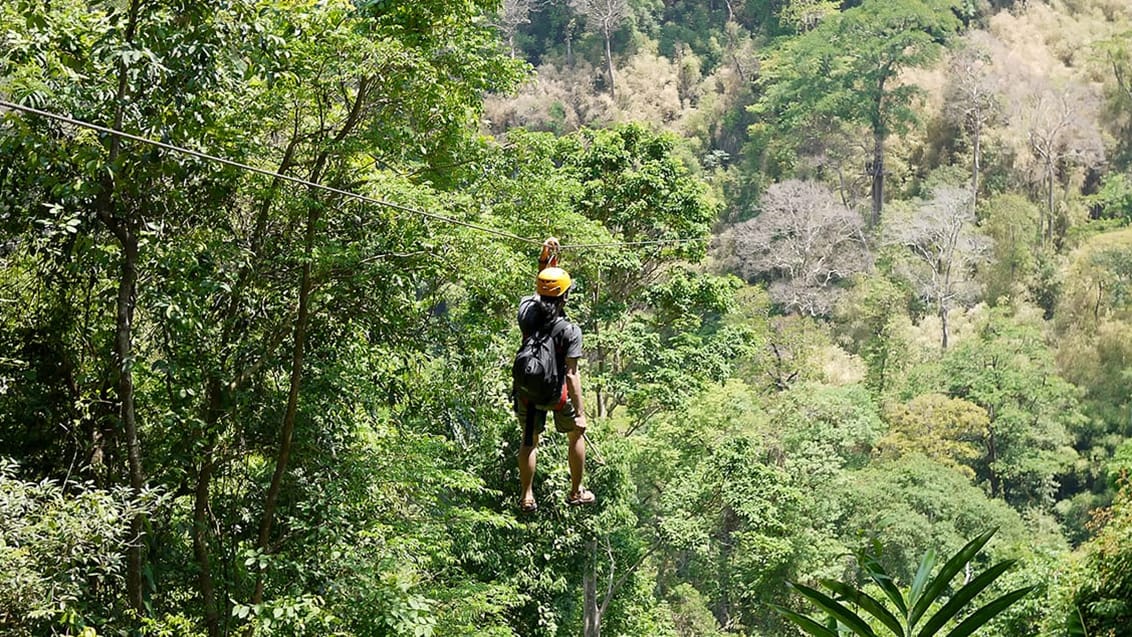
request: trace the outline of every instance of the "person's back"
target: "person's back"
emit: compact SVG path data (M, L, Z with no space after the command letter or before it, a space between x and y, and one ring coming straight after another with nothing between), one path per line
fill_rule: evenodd
M513 370L516 415L523 430L519 459L521 489L520 509L527 512L537 509L533 491L533 478L536 464L538 436L545 428L547 413L553 412L556 430L568 435L568 455L572 486L567 502L572 505L593 503L594 494L581 486L584 469L585 446L584 437L586 425L577 363L582 355L582 334L580 328L566 317L564 308L572 282L568 274L556 265L557 239L551 238L544 243L537 282L537 295L521 299L517 316L523 339ZM553 348L554 370L547 370L541 361L551 356L546 348Z
M546 301L536 295L521 299L518 314L518 322L523 338L523 345L516 360L516 364L526 363L528 378L523 378L519 369L515 370L516 383L515 390L517 394L532 401L538 406L552 410L561 408L567 397L565 384L567 360L580 358L582 353L582 334L580 328L570 321L560 305ZM551 369L544 370L540 360L532 360L549 355Z

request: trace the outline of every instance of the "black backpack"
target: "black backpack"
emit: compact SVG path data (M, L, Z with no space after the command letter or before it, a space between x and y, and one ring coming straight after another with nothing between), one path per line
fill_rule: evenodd
M524 340L516 355L512 371L515 391L518 396L535 405L551 405L559 402L563 380L560 376L556 358L556 349L554 336L561 317L557 317L538 329Z

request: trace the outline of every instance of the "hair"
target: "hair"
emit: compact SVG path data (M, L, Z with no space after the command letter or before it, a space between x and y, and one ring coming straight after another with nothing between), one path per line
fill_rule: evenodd
M543 321L549 321L562 313L562 309L564 305L569 292L567 292L557 297L538 295L538 304Z

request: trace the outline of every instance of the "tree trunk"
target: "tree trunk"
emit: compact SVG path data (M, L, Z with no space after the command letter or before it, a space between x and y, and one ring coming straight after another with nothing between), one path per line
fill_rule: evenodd
M117 301L116 357L119 368L118 392L120 403L120 416L126 438L129 478L129 482L133 496L138 497L142 491L143 480L137 427L133 378L132 326L136 296L138 244L136 228L129 227L124 230L123 251ZM131 607L140 614L144 612L142 588L142 551L141 538L144 532L144 520L142 514L138 512L131 521L131 540L127 553L128 568L127 577L127 589Z
M947 351L949 344L949 312L945 303L941 299L938 310L941 323L941 351Z
M973 133L973 152L972 175L972 211L977 210L977 204L979 188L979 184L981 157L981 123L976 122Z
M729 507L725 507L723 513L723 521L717 539L720 548L716 560L717 578L720 584L720 590L724 591L715 601L712 610L716 620L720 626L729 626L732 621L732 609L731 602L733 598L731 583L732 560L734 547L733 534L738 527L738 521L734 513Z
M217 428L224 413L224 382L214 374L207 382L203 434L207 440L197 473L197 481L194 491L194 519L193 532L194 554L200 570L198 582L209 637L217 637L220 633L220 614L215 598L215 587L208 544L208 519L211 479L216 470L216 442L219 435ZM254 277L254 265L261 255L270 211L282 181L280 177L274 177L258 209L249 247L252 256L242 267L225 306L219 351L226 351L239 327L237 321L240 304L247 286ZM294 130L276 172L283 175L290 170L299 139L298 130L299 115L296 111ZM244 373L233 369L230 390L235 392Z
M988 451L988 478L991 485L991 497L1002 497L1002 491L1000 481L995 466L997 459L997 449L994 429L993 424L988 427L988 435L987 439ZM989 413L993 422L993 410Z
M309 306L312 287L312 265L320 208L312 192L312 201L308 210L304 240L304 255L295 325L289 386L288 399L281 430L275 468L266 497L256 545L261 552L267 552L279 495L289 460L297 414L297 410L304 358L304 348L310 312ZM356 94L347 119L333 139L324 141L321 152L316 159L310 175L310 181L317 183L321 180L331 153L355 128L361 119L368 92L375 82L373 77L364 77L359 80ZM265 580L261 569L258 574L251 605L259 605L263 600Z
M317 205L312 204L308 213L304 244L304 256L294 332L288 399L281 430L275 468L266 497L256 545L262 553L268 550L273 521L283 480L289 459L296 419L304 356L304 347L309 317L309 300L312 287L311 264L313 257L316 228L319 214ZM259 604L263 601L264 589L264 575L262 569L258 574L251 605Z
M1055 175L1053 157L1052 151L1047 158L1046 164L1047 196L1047 222L1044 231L1045 245L1052 245L1054 218L1054 183Z
M211 480L216 470L216 453L217 427L222 417L223 388L221 380L214 375L207 381L205 393L205 412L203 416L204 427L201 436L206 440L197 471L196 483L194 489L194 502L192 536L194 554L199 570L197 581L203 607L205 623L209 637L217 637L220 633L220 616L215 597L215 588L209 549L209 520ZM227 344L231 333L227 324L221 335L221 344ZM228 314L234 313L235 300L230 300Z
M116 199L116 177L120 168L116 165L120 155L121 139L113 134L109 141L107 161L110 169L105 172L96 204L97 213L104 224L116 238L122 250L116 305L116 328L114 346L114 355L118 370L118 389L119 416L127 447L128 479L132 493L136 497L140 494L143 484L135 405L133 377L132 326L137 288L138 232L140 225L136 215L126 211L122 217ZM141 540L145 525L143 515L138 512L130 522L131 541L127 548L127 596L130 606L140 616L144 615ZM113 129L120 130L123 124L125 104L128 93L128 70L121 58L118 65L118 82L114 104ZM129 5L124 40L126 46L133 45L141 0L132 0Z
M889 339L883 335L878 335L878 339L882 339L887 344L883 347L881 355L876 366L877 390L877 395L883 395L887 387L887 376L888 362L891 357L891 353L887 345Z
M611 99L616 100L615 86L614 68L611 51L611 42L612 34L607 27L603 32L604 36L605 50L605 54Z
M871 226L874 228L878 227L883 203L884 173L884 146L885 136L882 130L874 130L874 141L872 175L871 192L872 206L871 210L872 214Z
M608 414L606 402L607 396L603 386L605 379L605 353L600 336L600 317L593 321L594 329L594 338L597 343L597 368L600 381L595 389L596 403L597 410L596 414L598 418L605 418ZM592 308L598 308L600 301L600 288L601 282L600 273L595 282L592 303Z
M574 24L574 20L572 18L568 23L565 30L566 61L568 66L573 66L574 62L574 58L572 44Z
M194 494L193 537L193 551L199 569L198 584L203 606L205 623L209 637L217 637L219 633L219 615L216 604L210 555L208 545L208 518L210 482L215 467L214 460L214 445L210 442L204 450L198 471Z
M600 637L601 611L598 605L596 587L596 538L590 542L590 565L583 577L584 601L584 637Z

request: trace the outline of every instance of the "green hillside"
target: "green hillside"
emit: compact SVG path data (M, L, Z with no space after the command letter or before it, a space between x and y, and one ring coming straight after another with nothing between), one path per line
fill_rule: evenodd
M14 0L0 4L0 633L7 635L706 636L862 635L1127 636L1132 614L1132 4L1122 0L245 0ZM514 411L513 361L530 325L519 328L520 299L542 290L545 309L561 294L536 287L540 250L551 236L571 280L565 314L583 335L581 356L554 340L567 404L583 419L551 413L536 456ZM573 507L579 487L580 468L596 502ZM531 502L519 487L537 456Z

